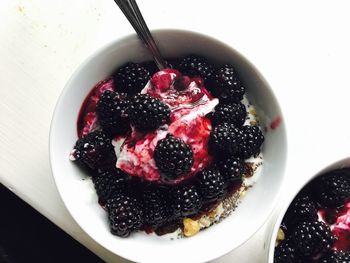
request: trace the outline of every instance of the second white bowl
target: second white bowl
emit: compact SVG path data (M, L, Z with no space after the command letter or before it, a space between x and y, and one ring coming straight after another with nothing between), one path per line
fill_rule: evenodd
M296 197L302 190L306 186L317 177L321 176L331 171L344 168L350 168L350 158L346 158L339 161L333 163L323 169L313 176L307 181L303 185L296 193L296 194L291 197L285 204L282 208L274 226L273 230L271 234L270 239L268 257L268 263L274 263L274 255L276 242L278 231L285 215L289 207L293 201Z

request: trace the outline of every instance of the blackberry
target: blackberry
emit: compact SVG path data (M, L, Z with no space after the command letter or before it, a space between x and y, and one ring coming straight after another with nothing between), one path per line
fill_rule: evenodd
M216 163L217 168L219 169L222 175L223 175L226 182L231 182L240 181L242 180L242 176L245 174L246 170L245 164L243 160L238 157L228 156L230 157L224 158L220 158Z
M293 244L287 240L283 240L275 249L274 256L274 263L301 263L303 262L300 257L299 259L298 253L295 248Z
M247 112L245 106L241 103L233 103L229 104L220 104L215 107L215 110L211 118L213 125L217 125L224 122L233 124L237 127L239 127L243 125L247 116Z
M209 139L209 150L216 156L229 156L234 155L237 153L238 149L238 137L240 132L234 125L226 123L222 123L212 129Z
M129 237L130 233L138 230L142 227L143 223L143 219L142 206L140 202L135 198L125 195L117 195L116 197L110 198L107 202L106 208L107 208L110 225L111 231L114 234L121 237Z
M207 203L214 202L223 198L226 192L226 187L224 179L219 170L206 169L202 171L197 175L198 183L198 188L203 200L203 202Z
M232 66L226 64L218 70L213 75L209 82L207 86L210 92L216 97L223 102L238 102L242 99L245 92L245 89L240 80L237 74Z
M259 153L260 153L260 148L264 141L264 136L258 126L253 126L245 125L241 130L239 141L239 151L238 155L244 159L246 159L250 157Z
M170 110L169 106L165 104L158 99L150 96L146 94L138 94L132 98L128 108L128 115L130 119L130 123L135 126L135 128L141 131L147 131L155 129L164 124L168 123L170 118Z
M295 226L299 223L303 221L312 221L317 220L317 210L315 205L309 196L303 195L299 195L301 196L297 196L288 209L287 213L286 213L284 221L286 222L288 226Z
M163 179L169 180L173 180L183 174L189 172L193 164L193 152L190 146L180 139L168 134L166 138L159 140L155 148L154 153L154 159L158 168L161 172Z
M331 248L336 239L332 234L329 228L325 223L318 221L303 222L296 227L292 235L292 241L297 249L303 256L307 257L311 257L319 255L324 253Z
M98 102L96 107L96 111L98 118L100 124L103 130L108 134L112 136L119 135L124 133L130 128L128 118L126 112L128 106L128 102L125 94L121 94L108 90L106 90L101 96Z
M173 197L173 206L174 212L177 217L184 217L196 214L200 209L202 205L202 202L201 197L195 185L180 185L174 190Z
M125 193L129 177L127 174L120 169L116 168L112 168L114 169L109 169L105 170L105 169L99 171L98 175L92 178L96 192L101 202L104 203L111 197L117 195Z
M114 78L117 90L130 95L134 95L140 92L145 86L150 78L150 74L148 70L142 66L136 63L127 63L116 71Z
M350 261L350 252L346 252L332 250L328 253L323 257L317 262L324 263L349 263Z
M114 154L114 150L110 139L101 131L96 130L83 137L78 139L75 145L73 150L72 155L76 161L85 167L95 170L106 162L106 160L110 160Z
M143 199L144 217L145 223L153 227L158 227L165 224L171 216L171 211L170 207L168 203L168 191L164 188L160 186L148 186L143 193Z
M342 169L340 170L336 170L329 173L315 180L312 186L313 195L318 202L323 206L327 207L334 208L344 205L345 201L350 199L350 169Z
M195 55L189 55L182 60L179 65L179 68L182 73L189 76L198 76L204 79L205 80L209 79L212 75L214 70L212 66L208 63L207 59L203 57Z

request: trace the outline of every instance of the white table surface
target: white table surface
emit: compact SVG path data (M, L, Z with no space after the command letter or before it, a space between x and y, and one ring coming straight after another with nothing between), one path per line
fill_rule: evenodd
M328 164L348 156L350 152L349 90L350 86L350 28L349 1L322 0L308 1L303 0L283 1L218 1L164 1L139 0L139 5L150 28L179 28L193 30L214 36L233 46L254 63L271 85L281 104L288 132L289 142L287 176L279 203L273 216L277 214L281 204L308 178ZM62 89L75 68L92 52L112 40L134 32L112 0L62 0L58 1L32 0L0 0L0 182L69 234L107 262L127 262L103 248L86 235L73 220L60 199L51 174L48 153L48 140L50 123L55 104ZM239 248L214 262L262 263L266 262L265 238L274 220L270 219L249 241Z

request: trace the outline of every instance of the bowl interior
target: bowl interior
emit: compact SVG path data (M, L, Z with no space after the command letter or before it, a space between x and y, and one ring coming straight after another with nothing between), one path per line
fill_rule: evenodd
M286 139L285 126L283 122L275 129L269 129L271 122L277 117L283 117L280 108L268 84L253 65L232 48L212 38L196 33L177 30L159 30L153 32L155 39L159 43L162 55L166 57L177 57L191 53L202 54L217 64L229 63L234 65L246 86L249 99L256 107L261 126L267 128L266 141L263 148L264 162L262 174L257 183L245 196L235 212L228 218L193 237L176 240L167 240L161 237L141 233L137 233L126 239L122 239L110 234L105 212L99 205L91 180L87 179L83 172L67 158L77 139L76 122L80 107L90 89L98 82L111 75L116 68L129 61L137 62L151 59L148 53L135 35L116 41L101 49L93 55L79 67L68 82L57 104L51 127L50 142L50 157L53 174L60 194L67 208L75 220L92 238L112 252L131 260L141 262L201 262L210 260L220 256L239 246L253 235L262 225L268 217L274 207L279 189L283 179L286 160Z
M325 174L330 171L345 168L350 168L350 158L346 158L339 161L333 163L320 171L315 175L309 179L285 205L281 210L281 212L277 219L270 238L270 243L268 261L269 263L273 263L274 261L274 255L276 240L279 228L281 224L285 214L296 196L300 193L303 188L316 178Z

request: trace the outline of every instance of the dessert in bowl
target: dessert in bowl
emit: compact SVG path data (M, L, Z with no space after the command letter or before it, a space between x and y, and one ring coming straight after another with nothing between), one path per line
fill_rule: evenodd
M291 263L295 262L336 263L350 262L350 159L348 158L337 162L327 167L311 178L286 206L278 219L273 232L270 245L269 258L269 262L274 263L282 262Z
M244 58L230 47L205 35L179 30L160 30L153 33L165 58L174 58L170 62L171 68L129 78L133 73L151 69L149 55L135 35L115 42L99 51L79 68L68 83L57 105L51 131L50 148L52 168L58 189L70 213L86 232L103 246L117 254L134 261L151 262L166 260L172 262L181 260L195 262L207 261L227 253L247 240L265 221L273 208L283 176L286 157L286 141L284 124L280 109L270 88L258 71ZM212 75L227 80L235 73L240 79L240 85L233 77L233 85L239 86L235 90L236 101L230 101L228 106L223 102L232 95L217 92L207 79L205 67L201 67L203 58L213 70ZM113 176L108 168L111 162L114 176L122 174L119 181L128 181L127 191L123 190L122 197L110 193L105 180ZM221 160L229 170L235 170L235 164L240 172L231 178L217 164ZM136 79L145 81L136 90L128 89L128 77L131 82ZM123 211L128 211L130 224L126 226L119 218ZM239 151L242 160L237 165L237 159L220 159L218 153L236 158ZM109 113L114 106L115 111L121 110L118 119L111 120ZM221 134L228 134L240 141L240 147L232 144L232 140ZM171 216L157 216L175 205ZM168 198L159 198L159 191L165 187ZM91 145L98 158L90 158L93 154L87 150ZM117 129L110 128L115 120L120 124ZM226 233L232 233L232 238L226 243ZM231 207L224 212L225 199ZM238 203L233 215L221 220L228 215ZM140 199L135 201L133 196L143 193ZM129 237L123 239L111 234L110 229L116 235ZM95 108L88 106L96 98ZM164 207L159 214L155 207ZM100 151L99 145L109 145ZM239 91L239 87L245 87L245 92ZM176 239L183 236L192 236L188 238ZM201 253L192 253L200 248ZM162 204L167 200L173 204ZM136 246L138 253L132 253ZM216 87L220 84L216 78ZM243 137L252 138L245 141Z

